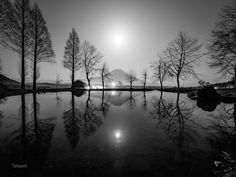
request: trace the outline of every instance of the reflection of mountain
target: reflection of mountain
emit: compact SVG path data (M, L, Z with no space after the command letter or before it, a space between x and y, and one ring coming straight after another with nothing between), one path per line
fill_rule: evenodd
M123 91L108 91L106 92L105 93L104 100L109 103L110 103L115 106L120 106L127 103L128 101L129 103L130 97L130 92L125 91L121 92ZM101 93L99 92L93 92L95 93L91 93L91 95L92 97L101 98ZM132 92L132 97L135 98L143 94L142 92Z

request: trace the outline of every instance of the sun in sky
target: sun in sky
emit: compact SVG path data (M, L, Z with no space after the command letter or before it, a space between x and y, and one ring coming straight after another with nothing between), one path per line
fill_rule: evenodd
M109 34L109 42L112 48L119 49L124 49L128 46L129 40L128 30L121 26L122 27L114 27L110 29Z

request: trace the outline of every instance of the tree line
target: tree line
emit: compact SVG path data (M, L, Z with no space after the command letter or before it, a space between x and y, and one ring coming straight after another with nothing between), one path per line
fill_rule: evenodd
M222 8L220 15L220 19L211 33L211 37L207 48L209 52L204 52L201 44L199 44L198 39L192 37L185 32L180 32L176 38L168 43L167 47L159 54L157 59L151 63L150 67L154 72L154 76L160 83L161 89L163 89L163 82L169 78L175 78L178 90L180 87L180 80L185 80L188 76L192 76L198 79L198 74L195 69L204 59L206 55L210 56L206 63L212 68L218 69L218 72L224 76L228 75L232 75L236 84L236 28L236 0L232 0L230 4ZM15 0L13 3L9 0L0 0L0 27L1 45L17 53L20 59L18 66L18 70L21 77L21 89L25 89L25 76L29 73L27 64L30 60L30 66L31 76L33 80L33 89L37 89L37 80L40 76L40 72L39 63L44 62L48 62L55 63L55 56L52 44L51 37L39 6L35 2L32 7L29 0ZM83 69L85 73L87 82L89 87L91 86L91 79L93 74L98 71L102 79L102 84L104 89L105 81L110 77L108 65L104 63L100 66L103 56L94 45L87 41L81 43L78 34L73 27L66 42L63 60L63 66L71 71L71 88L74 88L75 75L78 70ZM133 82L137 80L136 74L131 70L127 76L127 80L130 84L130 88L132 89ZM142 78L144 81L144 90L146 87L146 83L148 76L147 68L142 73Z
M199 44L197 39L192 37L188 35L184 32L180 32L177 37L177 38L170 42L166 48L158 55L158 60L152 62L151 67L154 72L154 76L160 83L162 90L163 88L163 82L168 78L175 78L177 83L177 88L180 89L180 79L183 80L187 78L190 75L198 79L198 73L194 69L197 65L204 61L209 67L214 69L218 69L218 74L220 74L224 77L227 75L232 76L232 80L234 80L234 86L236 89L236 0L232 0L229 4L223 7L219 15L220 17L219 22L216 23L215 28L211 33L211 37L207 46L208 52L203 52L202 48L202 44ZM203 58L207 55L209 58L207 61Z
M40 72L39 63L44 62L48 62L55 63L55 54L53 48L50 34L47 27L46 22L37 3L34 3L32 7L29 0L15 0L13 3L9 0L0 0L0 29L1 45L17 53L20 59L18 62L18 72L21 78L21 89L25 89L25 78L30 69L33 81L33 90L37 89L37 80L40 76ZM102 56L95 46L86 41L81 45L77 32L73 28L66 43L63 62L63 66L71 71L71 77L72 83L71 88L74 88L74 80L76 71L83 67L85 71L88 84L90 87L91 75L97 70L97 65L101 62ZM108 74L100 69L100 70L104 77ZM105 65L106 67L105 71L109 70L104 62L103 68ZM30 67L29 69L27 64L30 60Z

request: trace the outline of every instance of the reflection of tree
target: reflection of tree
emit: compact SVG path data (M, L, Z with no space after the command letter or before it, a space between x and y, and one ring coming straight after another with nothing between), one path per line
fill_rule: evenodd
M56 100L58 108L59 107L62 100L63 102L63 100L59 95L58 97L58 92L56 92Z
M210 144L213 146L217 153L218 155L220 151L225 151L229 153L234 157L232 158L236 158L236 132L235 130L236 126L235 122L236 118L236 104L222 104L217 107L216 112L217 113L210 115L213 119L209 128L211 131L210 135L208 139Z
M101 110L100 108L101 112L102 111L104 117L106 117L108 111L110 106L110 104L105 101L104 100L105 94L103 89L102 94Z
M153 98L153 110L151 113L152 116L158 119L158 126L160 126L165 130L166 130L170 138L174 139L178 141L178 145L181 145L182 143L191 139L196 135L197 135L194 129L197 125L193 118L192 114L195 108L195 106L189 106L189 103L182 101L178 100L180 96L178 92L176 103L170 102L172 103L169 103L162 99L162 92L159 99L155 98Z
M37 101L37 95L33 93L33 106L32 104L33 109L32 113L32 117L35 119L26 124L27 130L27 137L29 148L30 156L31 158L35 158L37 159L32 159L38 163L35 165L39 165L43 163L49 150L53 132L55 127L55 124L51 123L55 118L53 118L55 117L43 119L45 118L39 118L40 112L40 105ZM36 154L35 155L35 156L32 155Z
M0 109L0 129L2 125L2 120L4 116L3 117L3 113ZM7 102L7 98L3 98L5 99L0 99L0 105L3 104L5 104Z
M103 123L102 122L99 116L97 116L97 112L100 110L93 104L93 102L90 97L90 93L89 91L88 97L85 103L86 104L82 103L80 105L76 104L74 97L74 95L72 92L71 108L67 111L64 114L64 121L66 132L67 138L68 138L73 149L75 148L80 138L80 134L82 131L84 136L88 136L96 131L97 127L101 125Z
M143 94L144 92L143 97L143 110L146 111L147 107L146 93L144 90Z
M84 135L87 136L95 132L97 128L98 127L103 123L101 119L97 115L98 108L96 108L91 98L90 97L90 92L89 90L88 97L86 103L86 105L85 110L83 114L83 118L80 125L84 127Z
M168 103L162 98L163 94L163 92L161 92L159 99L157 97L153 97L152 102L153 109L150 114L151 114L153 118L158 118L159 121L165 120L165 118L169 115L169 111L174 107L173 104L174 103L170 103L166 104Z
M50 122L55 119L53 118L42 119L38 118L40 110L40 106L37 100L36 94L33 94L33 103L32 110L33 108L32 114L33 120L27 123L26 122L26 117L27 109L25 105L25 95L22 95L21 98L22 103L20 112L22 119L22 126L11 134L7 139L7 145L9 142L9 148L12 156L12 162L23 161L32 167L36 167L41 166L44 161L49 150L53 131L56 126Z
M72 91L71 96L72 96L70 106L71 104L71 108L68 111L64 112L64 117L65 130L67 137L69 140L70 144L73 150L75 148L80 138L80 129L78 124L80 120L81 114L80 110L79 110L75 104L74 97L74 95Z
M130 91L130 95L128 105L130 110L132 110L136 105L136 101L132 94L132 91Z

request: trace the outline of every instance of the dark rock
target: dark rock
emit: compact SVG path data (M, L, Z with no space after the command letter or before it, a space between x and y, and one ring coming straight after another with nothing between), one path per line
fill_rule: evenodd
M83 82L84 81L78 80L74 82L74 88L77 89L85 88L86 86L87 85Z
M206 100L202 99L198 99L197 102L197 106L203 110L209 112L211 112L215 110L217 106L220 102L218 101Z
M219 101L221 99L221 95L219 95L215 89L211 86L208 86L204 87L202 89L198 90L198 99L204 100Z

